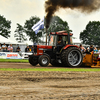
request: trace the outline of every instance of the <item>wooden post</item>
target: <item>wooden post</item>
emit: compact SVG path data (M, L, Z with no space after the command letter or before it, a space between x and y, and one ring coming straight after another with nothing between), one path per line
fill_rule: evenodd
M47 44L47 28L46 30L46 46Z

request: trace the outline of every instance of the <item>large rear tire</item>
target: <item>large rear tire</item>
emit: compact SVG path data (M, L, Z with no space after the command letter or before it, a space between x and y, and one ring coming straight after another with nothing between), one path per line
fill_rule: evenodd
M45 55L41 55L39 58L38 63L39 61L40 66L45 66L43 67L48 66L49 62L50 64L50 60L49 56Z
M36 66L38 64L38 60L37 59L33 57L29 57L29 62L32 66Z
M74 67L78 67L82 64L83 58L82 52L76 47L71 47L62 52L61 59L62 62L64 66Z

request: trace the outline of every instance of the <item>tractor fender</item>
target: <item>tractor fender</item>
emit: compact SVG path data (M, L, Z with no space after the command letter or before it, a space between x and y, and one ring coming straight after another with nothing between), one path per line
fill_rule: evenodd
M64 50L70 47L75 47L80 48L76 45L67 45L62 49Z

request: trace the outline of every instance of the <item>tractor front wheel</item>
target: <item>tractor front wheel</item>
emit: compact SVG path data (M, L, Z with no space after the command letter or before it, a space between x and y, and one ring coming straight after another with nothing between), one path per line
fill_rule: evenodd
M45 67L46 65L47 67L50 62L50 58L46 55L42 55L39 57L39 61L38 61L40 65L40 66L44 66Z

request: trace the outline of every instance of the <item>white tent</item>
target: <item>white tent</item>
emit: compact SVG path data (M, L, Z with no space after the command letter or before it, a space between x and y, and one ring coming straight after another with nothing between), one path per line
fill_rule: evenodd
M0 43L3 44L3 43L8 44L19 44L16 42L11 40L4 37L0 35Z

